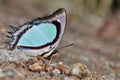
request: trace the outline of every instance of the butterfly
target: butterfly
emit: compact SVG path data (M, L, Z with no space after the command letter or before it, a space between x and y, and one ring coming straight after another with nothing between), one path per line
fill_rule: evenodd
M57 10L52 14L48 16L40 18L40 17L31 21L27 22L22 25L17 27L11 26L10 27L12 28L12 32L8 31L8 33L11 35L6 37L8 37L10 41L6 42L10 47L11 50L17 49L16 48L21 50L25 52L26 52L26 54L31 56L35 56L39 55L45 58L51 57L51 56L57 52L56 48L61 40L62 37L65 29L66 21L66 10L63 8L61 8Z

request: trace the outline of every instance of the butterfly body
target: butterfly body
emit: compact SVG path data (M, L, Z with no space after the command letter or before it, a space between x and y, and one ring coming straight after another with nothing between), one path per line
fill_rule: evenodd
M19 29L15 27L11 27L13 30L13 32L7 32L12 35L7 38L12 38L12 40L10 43L9 41L10 49L12 49L12 50L17 48L22 50L23 51L27 54L31 56L33 56L40 55L44 57L47 57L53 54L51 53L55 50L59 43L61 39L64 32L66 21L66 13L65 9L61 8L56 11L56 12L49 16L41 18L38 18L26 23L21 26L18 27L20 27Z

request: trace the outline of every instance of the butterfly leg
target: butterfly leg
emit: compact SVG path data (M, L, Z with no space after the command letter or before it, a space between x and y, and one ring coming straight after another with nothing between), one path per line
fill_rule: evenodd
M48 64L50 65L52 62L53 58L51 56L51 59L50 59Z
M58 54L58 50L55 50L51 53L52 54L45 59L49 60L49 64L51 64L53 60L53 58L56 54L57 52Z

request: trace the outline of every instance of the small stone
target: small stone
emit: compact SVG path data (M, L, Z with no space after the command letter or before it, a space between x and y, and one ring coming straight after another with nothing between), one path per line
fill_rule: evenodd
M89 73L90 73L88 68L84 65L80 63L79 63L72 65L70 68L69 72L70 74L78 77L82 79L85 77L87 77Z
M78 77L74 76L69 76L71 77L65 76L63 80L80 80Z
M39 63L35 63L31 65L30 64L28 68L33 71L39 71L43 70L43 68Z
M4 77L5 75L0 67L0 78Z
M52 72L54 73L52 74L60 74L61 73L60 70L56 69L55 68Z
M60 62L57 64L62 65L63 65L63 62Z
M66 75L69 74L69 70L68 66L64 65L63 62L59 62L57 66L57 70L58 68L61 72L62 73Z
M8 71L7 74L10 78L11 77L15 76L15 72L11 71Z

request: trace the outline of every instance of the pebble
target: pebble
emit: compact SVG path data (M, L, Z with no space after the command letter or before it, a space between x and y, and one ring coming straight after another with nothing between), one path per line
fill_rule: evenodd
M56 75L61 73L59 69L55 69L52 71L54 75Z
M0 78L4 77L5 75L0 67Z
M35 63L31 65L30 64L28 68L33 71L39 71L43 70L43 68L39 63Z
M79 78L75 76L71 76L71 77L66 76L66 78L65 76L63 80L81 80Z
M89 69L84 65L80 63L79 63L72 65L70 68L70 74L73 75L78 76L76 77L82 78L87 77L89 73Z

